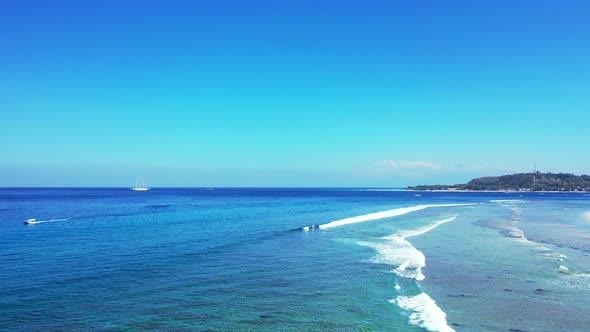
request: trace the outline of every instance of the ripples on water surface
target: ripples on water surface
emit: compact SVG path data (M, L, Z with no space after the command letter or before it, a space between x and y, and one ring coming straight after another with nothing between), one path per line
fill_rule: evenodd
M343 189L157 189L142 193L123 189L0 189L0 330L112 330L307 331L441 331L522 330L527 331L588 330L590 306L590 200L585 194L424 193ZM26 226L22 222L30 218L50 222ZM328 224L332 226L303 231L302 227Z

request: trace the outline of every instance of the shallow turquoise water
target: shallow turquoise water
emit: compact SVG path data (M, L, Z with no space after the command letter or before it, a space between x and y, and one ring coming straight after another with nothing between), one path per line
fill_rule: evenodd
M146 330L253 331L422 331L426 330L491 331L521 330L525 331L588 330L590 306L590 222L584 214L590 211L590 196L582 194L425 193L345 189L156 189L140 193L122 189L0 189L0 330ZM476 204L461 206L435 206L403 214L330 228L302 231L302 227L408 207L449 204ZM23 219L64 220L24 226Z

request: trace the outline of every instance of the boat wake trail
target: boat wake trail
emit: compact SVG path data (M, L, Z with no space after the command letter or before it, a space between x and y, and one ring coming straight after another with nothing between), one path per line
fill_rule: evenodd
M367 214L359 216L342 219L330 222L325 224L306 226L300 229L306 231L317 229L327 229L352 224L398 216L417 211L430 208L443 207L463 206L478 205L474 203L462 204L443 204L421 205L394 209Z
M60 222L70 220L66 218L61 218L63 219L56 219L42 220L30 219L25 222L27 224L37 224L53 222Z

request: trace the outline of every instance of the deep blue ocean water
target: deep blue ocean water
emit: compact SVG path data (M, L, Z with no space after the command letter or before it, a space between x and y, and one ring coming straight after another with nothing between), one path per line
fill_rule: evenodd
M0 189L0 330L17 331L80 330L297 331L589 331L590 321L590 195L555 193L445 193L352 189L190 189L156 188L144 193L118 188L114 189ZM23 225L24 219L36 218L40 224ZM304 226L325 225L304 231Z

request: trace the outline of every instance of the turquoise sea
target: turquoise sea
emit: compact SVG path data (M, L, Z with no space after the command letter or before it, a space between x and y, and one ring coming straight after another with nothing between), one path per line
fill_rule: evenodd
M376 189L316 189L156 188L143 193L124 189L5 189L0 189L0 330L7 331L330 331L590 331L590 194L581 193L494 193L416 192ZM34 217L41 223L25 226L22 221Z

